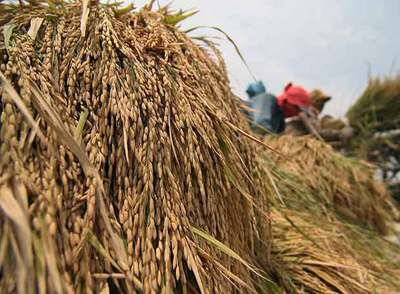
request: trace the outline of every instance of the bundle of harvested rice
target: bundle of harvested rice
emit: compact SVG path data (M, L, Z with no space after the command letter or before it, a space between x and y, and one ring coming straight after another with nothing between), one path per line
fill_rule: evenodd
M370 80L368 86L364 92L354 105L349 110L347 114L350 124L360 132L372 132L383 131L391 129L396 129L400 127L400 122L398 114L400 111L400 76L395 76L397 77L381 79L378 78Z
M383 179L390 185L391 191L395 197L400 199L399 193L400 183L399 179L400 163L400 154L399 150L400 138L400 121L399 117L400 105L400 76L396 76L383 79L378 78L370 80L368 86L362 95L350 109L347 114L349 121L356 131L356 135L347 147L348 151L357 156L368 160L379 166L382 172Z
M241 125L239 111L229 85L224 64L211 42L211 52L197 45L183 32L173 25L182 18L182 14L171 14L165 7L153 13L150 5L139 11L85 0L81 2L31 1L18 4L0 4L0 70L1 91L0 168L0 265L1 269L0 286L5 292L21 291L87 292L111 289L125 292L166 293L177 291L230 293L234 291L255 291L257 279L260 275L253 265L264 266L267 262L269 242L269 224L264 213L268 203L253 155L253 147L244 140L244 133L234 126Z
M310 137L301 137L283 136L268 139L268 144L280 151L280 155L271 154L266 157L261 158L262 164L269 167L279 188L286 189L286 193L282 193L282 200L288 207L319 211L329 217L333 216L329 212L335 212L336 216L341 216L352 222L360 224L383 233L387 233L387 223L393 220L396 216L396 210L384 185L374 180L374 168L366 163L348 158L334 151L328 144ZM272 157L273 161L266 161Z
M364 244L358 252L352 247L358 242L349 240L340 223L325 222L320 219L316 219L314 215L307 213L281 209L281 213L274 209L273 214L273 236L274 242L273 251L275 275L288 292L295 293L397 293L400 289L398 278L400 266L399 260L396 264L383 263L383 259L394 258L390 255L380 258ZM389 246L380 241L380 254L384 255L384 249ZM378 264L386 266L384 267L370 264L379 258ZM389 252L400 254L399 247Z
M322 160L315 153L319 151L326 155L342 156L331 150L327 151L320 141L310 140L311 147L301 146L308 138L291 138L291 142L285 142L291 137L270 139L269 143L280 151L280 157L263 152L259 158L261 166L263 164L265 182L268 183L270 199L273 205L272 218L273 243L272 262L269 273L281 287L290 293L397 293L400 289L398 278L400 271L400 247L384 240L380 234L383 228L369 224L374 230L364 228L368 223L354 214L359 211L352 207L335 207L334 194L344 189L346 197L369 198L382 188L381 194L386 193L383 187L373 182L372 172L358 170L354 173L363 173L366 178L360 183L371 182L371 185L363 189L357 188L354 196L346 185L357 187L357 181L360 177L352 177L348 176L350 163L355 166L363 164L346 158L341 159L348 164L337 162L335 175L342 174L343 182L333 182L328 176L330 171L323 168L330 168L329 159ZM382 225L386 231L386 220L392 218L391 203L386 207L377 206L382 210ZM301 153L312 152L308 149L315 145L320 147L314 150L314 155L305 156ZM310 157L315 157L323 166L316 165ZM287 146L294 146L289 158ZM315 168L311 171L306 162ZM281 144L274 142L274 140L282 140Z

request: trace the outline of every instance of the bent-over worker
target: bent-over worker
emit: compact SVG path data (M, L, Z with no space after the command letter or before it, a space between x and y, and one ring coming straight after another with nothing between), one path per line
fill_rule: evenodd
M285 126L284 117L283 113L278 104L277 98L272 94L267 92L263 82L259 81L260 82L253 83L249 85L246 91L248 95L249 99L247 102L248 109L248 115L250 119L251 123L251 127L253 131L259 134L264 135L268 133L280 133L284 131Z

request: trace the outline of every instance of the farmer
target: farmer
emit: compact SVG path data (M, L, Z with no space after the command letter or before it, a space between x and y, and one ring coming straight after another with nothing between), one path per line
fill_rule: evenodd
M331 97L326 95L320 90L315 90L309 93L303 88L299 86L295 86L290 83L285 87L284 93L278 97L278 102L284 113L287 119L286 126L286 133L299 136L302 135L311 134L320 139L330 142L335 142L339 146L346 144L353 134L353 130L341 120L325 116L321 120L319 117L326 103L331 100Z
M285 88L283 93L278 97L278 103L284 115L287 120L287 128L286 132L295 135L303 135L310 133L319 138L321 138L317 130L318 111L313 105L311 100L310 95L303 87L289 83Z
M248 95L249 99L246 103L247 107L248 107L247 114L250 119L251 127L253 131L262 135L269 133L279 133L283 132L285 127L284 116L282 111L278 104L277 98L273 94L267 93L263 82L259 81L260 82L253 83L249 85L246 91Z
M329 142L333 145L340 147L346 145L353 136L354 132L353 128L345 121L339 118L335 118L329 115L324 115L318 119L318 131L325 141ZM327 95L319 89L315 89L310 93L310 97L312 102L313 107L318 111L318 114L321 114L325 106L332 98L331 96Z
M322 90L318 89L314 89L316 90L311 91L310 96L311 102L313 106L318 112L319 114L322 113L323 110L325 106L332 98L331 96L325 94Z

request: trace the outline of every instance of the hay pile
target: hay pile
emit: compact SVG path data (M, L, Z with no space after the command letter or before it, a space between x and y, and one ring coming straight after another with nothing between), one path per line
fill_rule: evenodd
M398 115L400 111L400 76L395 76L397 77L381 79L378 78L370 80L368 86L364 92L354 105L348 110L347 117L351 125L359 131L366 132L372 132L383 131L391 129L395 129L400 127L400 120Z
M400 259L399 261L400 248L391 245L382 240L372 233L349 227L345 223L325 221L308 212L291 210L280 208L279 211L274 209L273 214L273 233L274 245L273 250L275 277L288 293L397 293L400 288L398 277L400 273Z
M396 216L396 210L393 206L390 196L384 185L374 180L374 168L367 163L345 157L333 150L331 146L321 141L308 137L281 136L267 139L269 144L281 153L271 153L272 161L265 157L261 159L262 164L270 166L277 184L283 191L282 201L289 207L296 209L307 209L331 218L333 211L334 217L343 217L348 221L376 230L383 234L387 232L387 223L392 221Z
M0 286L5 292L20 291L88 292L108 289L126 292L165 293L177 291L230 293L234 291L255 291L258 277L251 264L266 265L270 239L268 222L264 215L268 202L253 155L254 150L235 125L242 125L239 111L229 85L224 63L210 42L211 51L197 45L184 33L172 25L181 17L164 9L152 13L149 6L139 11L86 1L79 3L29 1L20 5L0 4L0 67L1 71L0 188L0 264L2 271ZM241 256L240 262L220 250L212 236ZM251 203L243 195L252 195Z
M390 196L384 186L374 180L373 167L363 162L347 158L336 152L327 144L309 137L299 137L284 136L268 138L267 142L281 153L261 152L259 158L260 163L263 167L264 177L269 189L270 200L273 206L272 213L272 263L270 275L289 293L397 293L400 289L398 277L400 273L400 246L389 243L382 238L382 234L391 233L390 222L398 217L398 212L390 200Z
M370 80L368 87L354 105L350 109L347 114L349 121L356 131L356 135L351 141L347 148L349 152L356 156L367 159L379 166L382 172L382 177L390 186L391 190L395 197L400 200L400 183L399 179L400 171L400 154L399 150L400 138L400 121L399 117L400 107L400 76L396 76L383 79L378 78Z

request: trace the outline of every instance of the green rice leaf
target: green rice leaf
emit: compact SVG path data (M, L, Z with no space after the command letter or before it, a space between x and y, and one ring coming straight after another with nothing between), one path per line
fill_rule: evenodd
M13 30L15 27L15 25L13 24L6 24L8 25L4 25L3 27L4 43L7 51L11 48L10 44L10 40L12 35Z
M123 15L130 12L135 9L134 5L131 3L129 4L125 7L117 9L115 12L116 15L119 16Z
M176 25L180 22L198 13L200 11L198 10L188 11L184 11L180 10L178 13L170 15L167 15L164 20L165 23L171 25L175 26Z
M89 229L86 234L86 240L96 249L98 253L107 259L115 268L120 269L120 266L113 260L111 256L107 251L102 245L95 235Z
M83 130L89 114L89 112L86 108L80 115L80 118L77 126L75 132L74 136L77 142L80 142L82 135Z

